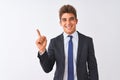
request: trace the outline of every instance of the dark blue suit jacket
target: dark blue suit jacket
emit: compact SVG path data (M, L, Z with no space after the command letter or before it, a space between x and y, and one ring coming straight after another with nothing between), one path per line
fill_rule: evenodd
M78 32L79 42L78 40L78 45L77 60L76 64L77 78L79 80L98 80L98 73L97 64L94 52L94 48L92 38L86 36ZM56 61L56 69L54 77L54 80L63 80L65 65L65 60L64 45L64 41L63 34L62 34L58 36L52 39L51 39L48 49L48 51L44 51L46 52L42 55L39 55L38 53L38 58L40 59L40 63L44 71L48 73L49 72L52 70L55 63Z

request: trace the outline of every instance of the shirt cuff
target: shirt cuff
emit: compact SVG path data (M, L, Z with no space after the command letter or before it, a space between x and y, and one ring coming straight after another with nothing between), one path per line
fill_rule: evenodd
M42 55L44 54L46 50L45 50L42 52L38 51L39 54Z

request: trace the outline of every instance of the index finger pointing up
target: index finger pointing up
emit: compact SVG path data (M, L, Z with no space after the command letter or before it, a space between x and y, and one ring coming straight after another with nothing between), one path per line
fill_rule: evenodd
M39 29L36 30L39 37L41 37L41 35Z

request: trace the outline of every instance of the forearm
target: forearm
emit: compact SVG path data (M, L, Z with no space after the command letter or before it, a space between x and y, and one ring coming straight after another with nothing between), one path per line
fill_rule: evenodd
M51 59L51 55L50 57L47 52L46 50L41 56L39 52L38 53L38 57L40 61L40 63L44 71L47 73L51 71L53 67L55 61L52 57Z

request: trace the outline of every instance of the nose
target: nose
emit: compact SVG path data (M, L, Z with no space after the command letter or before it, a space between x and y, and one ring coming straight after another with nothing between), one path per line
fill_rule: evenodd
M71 25L70 24L70 20L67 20L66 23L67 26Z

